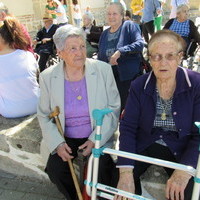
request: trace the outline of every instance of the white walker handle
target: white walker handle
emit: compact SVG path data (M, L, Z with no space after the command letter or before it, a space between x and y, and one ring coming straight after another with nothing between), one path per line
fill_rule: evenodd
M92 189L92 193L91 200L96 200L97 194L97 190L96 186L98 178L99 159L100 155L100 150L101 132L101 127L103 123L103 119L105 115L111 112L112 112L112 110L107 108L106 109L100 110L96 109L92 111L94 112L92 114L95 121L96 119L96 125L97 125L96 129L95 142L95 147L92 151L93 153L93 172Z

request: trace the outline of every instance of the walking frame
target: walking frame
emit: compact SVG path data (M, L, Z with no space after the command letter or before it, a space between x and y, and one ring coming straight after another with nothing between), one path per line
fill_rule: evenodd
M91 196L91 200L97 200L99 196L108 199L113 200L115 194L128 198L135 200L149 200L147 198L137 195L105 185L97 182L98 175L99 159L101 155L106 153L117 156L128 158L134 160L140 161L161 166L170 168L184 171L190 174L194 177L194 185L193 189L192 200L198 200L200 192L200 153L198 160L197 169L194 169L193 167L180 164L150 157L140 155L112 149L108 148L100 148L101 132L101 128L103 121L104 116L113 111L109 109L97 110L97 109L93 111L93 118L96 120L97 128L95 139L95 147L92 151L92 155L90 157L88 162L87 177L85 181L86 189L88 195ZM199 129L200 134L200 122L195 122L195 123ZM200 152L200 146L199 149Z

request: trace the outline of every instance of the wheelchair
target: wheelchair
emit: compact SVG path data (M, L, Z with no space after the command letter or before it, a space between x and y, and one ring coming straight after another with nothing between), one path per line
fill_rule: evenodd
M187 48L184 55L181 65L182 66L184 67L192 70L197 71L198 66L196 65L199 65L199 54L200 48L199 50L199 45L196 41L192 39L187 47Z
M40 72L51 66L58 64L60 62L60 58L58 57L55 46L54 44L52 48L50 51L49 47L45 48L46 47L42 48L35 48L35 51L38 56L37 60L40 67L40 71ZM41 44L41 42L38 42L38 44ZM41 66L45 66L46 67L42 67L41 69Z
M46 64L46 68L53 66L59 63L60 61L60 59L56 52L56 50L52 53L54 54L50 54Z
M182 64L183 67L196 71L199 71L200 69L200 45L196 43L196 42L192 40L188 46L183 59Z

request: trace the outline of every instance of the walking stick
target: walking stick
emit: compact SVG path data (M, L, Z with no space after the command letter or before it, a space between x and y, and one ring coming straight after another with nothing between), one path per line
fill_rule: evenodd
M83 199L79 185L74 169L72 163L71 159L69 159L68 162L70 170L72 176L76 191L78 195L78 199L80 200L84 200ZM60 123L60 121L58 117L59 113L60 113L59 108L57 105L54 110L49 116L49 118L54 118L56 123L56 125L58 129L58 130L63 138L64 138L64 133L62 127Z

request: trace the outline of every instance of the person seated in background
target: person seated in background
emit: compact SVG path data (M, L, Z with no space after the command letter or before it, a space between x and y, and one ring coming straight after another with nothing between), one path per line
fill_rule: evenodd
M198 159L200 138L198 127L194 123L200 121L200 74L196 72L180 67L179 65L181 61L185 47L185 43L181 36L169 30L160 30L153 35L150 40L148 46L148 55L152 67L152 71L143 75L132 82L129 95L123 116L120 122L120 126L119 149L126 152L135 153L142 155L186 165L196 168ZM118 157L117 167L119 168L119 175L118 188L129 192L141 195L141 187L140 178L143 173L149 168L151 164L143 162L131 160L126 158ZM168 168L164 167L169 177L166 184L165 193L166 200L191 200L191 198L194 181L191 174L181 170ZM113 199L118 200L124 199L119 196Z
M35 52L40 56L38 64L39 64L39 66L40 72L41 72L46 69L46 64L50 55L54 54L54 49L53 36L58 26L54 24L53 25L53 20L52 15L48 14L46 14L43 18L44 27L40 30L39 30L33 43L36 44Z
M118 126L118 122L120 107L120 98L112 72L111 66L107 63L92 59L86 58L85 36L81 28L70 25L59 27L53 37L59 57L63 60L58 65L49 68L40 74L40 81L41 93L38 106L38 117L42 132L43 138L41 148L41 153L47 162L46 171L51 181L56 184L60 192L62 192L67 200L77 200L77 195L68 164L69 160L74 160L77 156L77 150L83 150L83 156L89 156L94 146L97 127L92 116L92 110L97 109L111 108L113 112L105 116L101 131L102 137L99 146L112 147L114 140L114 134ZM101 173L101 171L108 167L110 162L114 164L109 155L103 155L100 159L100 173L103 177L100 176L100 182L104 183L111 180L111 173ZM48 117L53 111L57 105L60 109L60 120L62 128L65 136L61 136L53 120ZM46 149L49 154L43 154ZM101 162L103 158L107 162Z
M86 34L86 43L87 53L87 57L91 58L94 54L95 53L97 53L98 49L98 45L101 33L102 33L103 29L103 27L94 26L93 23L94 19L92 15L88 14L84 14L82 18L83 18L83 26L82 28Z
M191 46L188 53L189 56L193 56L193 55L198 43L200 44L200 35L197 28L192 20L188 19L189 15L189 6L186 4L182 4L177 7L177 17L173 19L171 19L165 24L164 29L168 29L173 31L182 36L182 38L186 41L187 45L187 49L186 47L187 50L190 44L191 45ZM190 43L192 42L192 46Z
M52 14L56 8L53 4L53 0L47 0L47 5L45 6L45 10L46 14L51 14L53 19L53 23L56 24L57 24L56 15L57 14Z
M7 16L4 20L3 24L0 28L0 115L7 118L11 118L22 117L36 113L37 102L39 95L39 86L37 82L37 74L38 66L35 58L33 54L27 50L28 43L21 28L21 24L19 22L16 18Z
M177 7L183 4L185 4L189 5L189 0L171 0L170 4L170 8L171 12L170 11L169 19L176 18L177 11Z
M85 13L83 14L91 15L93 19L93 22L92 22L95 27L96 25L96 19L95 21L94 16L92 12L91 11L90 6L87 6L85 10Z
M23 24L20 23L21 28L23 35L23 36L27 41L26 43L27 45L25 50L27 50L33 53L34 53L34 51L32 47L32 41L30 36L26 28ZM12 16L9 13L8 9L1 1L0 3L0 22L3 22L5 18L5 17L10 16ZM18 49L18 48L17 44L14 44L15 48ZM13 15L12 17L14 17Z

